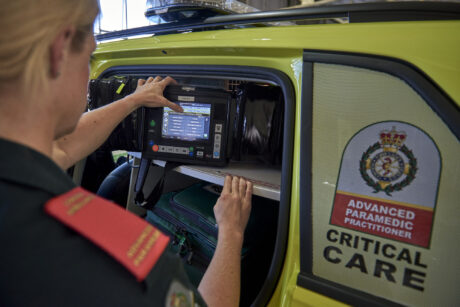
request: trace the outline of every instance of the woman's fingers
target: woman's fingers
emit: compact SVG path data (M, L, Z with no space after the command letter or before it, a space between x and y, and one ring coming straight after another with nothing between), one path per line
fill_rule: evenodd
M248 181L247 184L245 192L245 197L244 195L245 201L246 203L250 203L252 197L253 187L252 182Z
M239 178L235 176L234 178L233 176L232 183L232 189L231 193L234 194L240 195L239 194Z
M247 186L247 182L244 178L240 178L239 183L239 194L241 198L244 198L246 191Z
M146 80L142 79L138 79L137 84L137 86L141 86L145 84Z
M228 175L225 177L224 186L222 192L223 193L225 193L230 194L231 192L232 181L232 177Z
M154 83L161 82L163 87L165 87L171 84L177 85L179 83L171 77L169 77L169 76L163 79L161 76L157 76L154 78L151 76L147 78L147 80L142 79L138 79L137 84L139 86L141 86L147 83Z
M173 77L167 76L166 78L161 81L161 83L164 83L164 87L165 87L171 84L177 85L178 84L177 81L172 78Z
M162 102L164 106L168 107L177 112L183 113L182 112L184 111L182 107L179 105L170 101L167 99L163 97L161 97Z
M249 197L249 201L251 199L253 187L252 183L248 180L242 177L227 175L225 178L224 184L223 188L222 193L228 193L235 194L242 200Z

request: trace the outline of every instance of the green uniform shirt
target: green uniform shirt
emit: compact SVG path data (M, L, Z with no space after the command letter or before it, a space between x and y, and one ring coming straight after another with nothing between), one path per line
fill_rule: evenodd
M180 259L165 252L157 262L144 281L138 282L132 274L113 258L88 240L45 213L43 209L45 202L54 197L73 189L75 185L66 173L47 157L27 147L0 138L0 306L168 306L178 304L185 306L205 305L201 297L189 282L186 276Z

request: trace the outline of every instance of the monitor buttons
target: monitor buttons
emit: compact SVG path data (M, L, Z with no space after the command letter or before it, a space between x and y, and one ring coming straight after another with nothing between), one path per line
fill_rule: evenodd
M165 146L166 148L166 152L169 153L174 153L174 147L170 146Z
M154 152L158 152L159 148L159 146L158 145L154 145L153 144L152 149Z
M215 135L214 149L213 158L215 159L219 159L220 157L221 138L221 137L220 133Z
M204 152L202 151L197 151L196 156L199 158L203 158Z
M167 152L166 147L168 146L159 145L159 152Z
M220 152L222 136L222 135L217 133L214 135L214 147L213 158L215 159L219 159L220 157ZM221 124L216 124L216 132L217 132L218 128L217 130L218 125L220 125L220 131L222 127L222 125Z
M222 131L222 124L216 124L215 127L215 132L217 133L221 133Z
M173 149L173 153L183 155L189 155L190 152L188 147L172 147ZM193 156L193 152L191 152L192 154Z

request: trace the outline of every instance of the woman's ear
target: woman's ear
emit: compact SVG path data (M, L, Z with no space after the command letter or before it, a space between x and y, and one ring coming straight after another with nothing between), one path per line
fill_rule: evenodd
M60 31L52 42L50 46L50 74L51 78L56 79L58 78L63 68L63 64L64 64L67 58L69 51L70 53L71 42L75 33L75 26L68 26Z

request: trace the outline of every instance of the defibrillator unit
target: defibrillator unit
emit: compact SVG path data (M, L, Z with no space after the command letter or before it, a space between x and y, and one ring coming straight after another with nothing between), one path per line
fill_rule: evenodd
M282 104L283 98L281 90L274 86L265 86L248 82L241 82L231 89L225 82L212 79L199 79L175 77L181 85L170 85L164 89L164 96L169 100L181 106L184 112L177 112L168 107L151 108L145 107L139 108L126 117L113 131L101 148L108 151L119 150L141 153L142 157L149 160L159 160L190 164L224 166L230 161L258 161L271 166L281 165L283 130L282 118L284 113ZM90 80L88 105L91 110L104 106L134 92L139 78L147 79L147 76L129 75L130 74Z
M220 89L199 88L184 86L169 86L164 93L165 97L183 108L183 112L177 112L168 107L160 108L145 108L143 136L142 156L146 158L197 164L218 165L224 165L227 160L227 145L229 140L230 118L231 94Z

